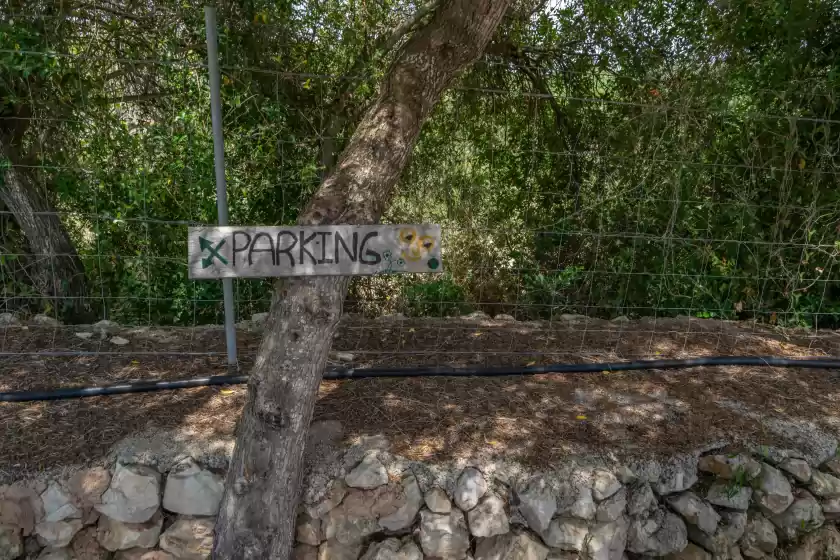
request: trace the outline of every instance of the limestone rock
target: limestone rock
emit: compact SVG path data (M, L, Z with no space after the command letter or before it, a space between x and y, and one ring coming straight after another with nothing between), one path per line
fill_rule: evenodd
M826 526L804 537L801 542L789 555L789 560L835 560L840 557L840 533L834 526Z
M120 329L120 325L116 322L105 319L102 319L92 325L93 330L105 334L114 332Z
M674 457L662 466L660 477L653 487L654 491L660 495L665 495L683 491L688 489L697 482L697 458L691 455Z
M203 560L208 559L212 549L215 519L209 518L180 518L161 535L159 544L160 548L170 553L180 560Z
M582 555L572 551L562 551L558 549L549 549L549 553L546 560L582 560ZM627 560L626 556L623 560Z
M420 548L410 536L403 539L401 548L397 553L397 560L423 560L424 556Z
M772 523L759 513L751 513L749 515L744 534L740 542L742 552L745 557L756 559L761 559L768 555L772 555L778 544L776 532Z
M621 465L616 471L616 475L619 481L623 484L627 485L638 481L638 477L636 473L629 467L625 465Z
M718 533L722 534L734 546L742 537L745 531L748 517L746 513L734 511L731 512L725 511L720 513L723 522L719 524Z
M687 545L687 528L682 519L674 514L659 508L651 517L644 519L634 519L631 523L628 533L627 550L639 554L645 554L653 556L663 556L683 550Z
M268 316L268 312L261 312L252 314L251 318L251 322L258 325L264 323Z
M720 512L721 520L715 533L710 535L692 525L687 526L689 539L702 547L717 557L731 557L733 548L744 534L747 521L747 514L743 512L734 512L725 511Z
M457 481L454 494L454 499L455 503L461 510L468 511L477 505L480 499L487 492L487 484L483 474L475 468L466 468L462 472Z
M597 510L596 517L597 521L604 523L615 521L622 515L626 508L627 504L627 489L622 487L619 491L600 503Z
M840 497L840 479L829 474L818 471L812 472L812 478L809 490L815 495L822 498L836 498Z
M436 486L428 490L424 496L425 503L429 510L435 513L449 513L452 507L451 503L445 491L441 488Z
M752 487L744 486L739 486L731 482L717 481L708 489L706 498L709 503L716 505L732 509L744 511L748 510L753 493Z
M44 522L56 522L68 519L82 519L82 510L75 505L73 498L69 493L57 483L53 481L41 495L44 509Z
M293 550L291 556L292 560L318 560L318 547L309 545L302 544L298 544Z
M418 546L409 538L404 542L396 538L389 538L384 541L372 543L360 560L423 560L423 556Z
M354 362L355 356L353 353L340 351L330 352L330 358L336 361L343 362Z
M714 556L714 560L743 560L740 548L736 545L731 547L723 554Z
M20 324L19 320L11 313L5 312L0 314L0 327L16 326Z
M76 473L68 480L67 487L69 491L79 505L84 508L89 508L101 502L101 498L103 494L109 486L111 479L110 473L107 469L100 467L96 467L82 470Z
M371 543L366 552L362 555L360 560L392 560L401 546L400 540L395 538L389 538L384 541Z
M191 458L175 466L170 472L166 481L163 498L163 507L168 511L185 515L200 516L216 516L224 493L224 479L220 476L198 466Z
M397 510L389 515L381 517L379 521L380 526L390 531L396 531L408 528L413 524L417 517L419 511L424 503L424 499L416 479L413 475L409 475L402 480L402 503Z
M40 545L47 547L60 548L68 546L76 534L84 527L81 519L71 519L62 521L50 522L45 521L36 525L35 530Z
M590 520L595 518L597 511L597 506L593 498L593 493L591 488L583 485L565 484L561 490L561 494L558 499L558 509L557 513L562 516L573 517Z
M518 509L530 528L540 534L547 529L552 518L557 509L557 500L543 478L537 478L530 481L524 490L515 494L518 504Z
M24 550L23 540L21 536L21 532L19 528L4 525L0 525L0 560L14 560L23 554Z
M600 502L608 498L620 490L622 486L615 475L612 472L601 469L597 469L593 474L593 478L592 493L595 500Z
M374 490L363 491L354 489L348 492L340 506L331 510L322 520L323 538L347 545L360 542L367 536L381 530L377 519L396 513L405 503L405 496L398 490L390 485L380 487Z
M649 483L645 482L631 486L628 492L627 507L628 514L632 516L639 516L655 508L657 504L656 498Z
M494 318L495 321L504 322L514 322L516 321L515 317L512 316L508 314L497 314Z
M123 337L117 336L115 336L110 339L110 343L118 346L122 346L127 345L130 341L127 339Z
M753 481L755 491L754 496L757 503L762 510L771 515L780 514L792 504L794 500L790 484L784 475L778 470L765 463L761 463L761 475Z
M461 318L464 320L477 321L481 321L490 319L489 315L481 311L476 311L466 315Z
M822 508L824 516L828 520L836 520L840 518L840 498L833 498L828 500L824 500L822 503Z
M672 553L666 556L666 560L711 560L712 556L709 552L690 542L682 551Z
M399 313L387 314L377 317L377 320L384 321L402 321L406 319L406 317L403 313Z
M574 518L569 518L559 517L552 520L547 531L542 534L543 541L550 547L569 551L571 550L579 552L583 550L589 530L589 526L586 521Z
M465 558L470 545L468 529L462 512L454 509L448 514L438 514L425 510L421 510L420 537L421 546L425 555L436 558L457 560Z
M381 434L376 434L369 436L362 436L348 449L344 452L344 465L348 471L352 467L360 463L367 455L372 453L378 456L379 452L387 452L391 445L387 437ZM337 442L339 438L332 438ZM342 433L344 428L341 428Z
M734 456L718 455L709 455L701 457L698 461L698 470L712 473L723 479L730 480L735 478L744 477L747 481L760 475L761 469L761 464L748 455L739 454Z
M176 560L176 558L168 552L160 550L152 550L139 548L122 551L118 551L114 556L114 560Z
M331 540L327 540L319 545L317 560L358 560L361 549L361 543L344 544Z
M801 459L795 458L788 458L779 464L780 469L789 473L800 483L807 483L810 481L812 473L811 469L807 462Z
M80 331L75 333L75 336L84 340L86 340L90 339L93 335L93 333L91 332Z
M66 548L45 548L37 557L38 560L75 560L71 554L70 550Z
M61 322L56 319L43 314L37 314L32 317L32 323L37 326L44 327L57 327L61 326Z
M591 528L586 542L586 555L589 560L620 560L623 558L626 545L629 524L629 520L623 516L615 521L608 523L601 523L596 525Z
M490 537L507 533L509 530L508 515L505 510L505 502L492 493L483 498L476 507L468 512L468 517L469 527L471 534L477 537Z
M509 533L478 540L476 548L475 560L546 560L549 549L527 533L515 534Z
M322 500L316 504L312 505L305 505L307 513L312 517L318 519L322 518L330 511L339 505L344 498L347 492L347 487L342 480L335 480Z
M794 540L800 535L813 531L822 526L825 520L822 511L822 507L812 495L803 492L802 497L797 497L791 506L781 513L770 518L771 522L776 526L780 535L784 540Z
M113 519L127 523L142 523L152 518L160 504L160 473L150 467L138 465L118 465L109 487L102 496L102 503L95 505L95 509L101 513Z
M110 557L110 552L101 546L97 539L97 528L92 526L85 528L76 535L71 542L71 549L76 560L108 560Z
M101 515L99 522L97 536L99 543L109 551L124 550L135 548L153 548L157 543L161 532L163 521L162 514L158 510L149 521L141 523L126 523Z
M801 453L795 451L774 446L762 445L749 445L750 452L757 456L761 457L762 460L771 464L776 465L791 457L798 458L804 458Z
M654 484L658 482L663 470L662 466L659 461L650 459L646 460L637 460L632 462L628 465L639 481Z
M840 476L840 457L834 457L824 462L823 467L825 468L831 473L836 476Z
M715 533L720 517L713 507L701 499L692 492L686 492L673 496L667 497L667 503L689 523L696 526L710 536Z
M298 515L296 522L296 541L302 543L317 547L321 541L321 520L313 518L304 512Z
M330 540L334 540L342 544L354 544L360 542L366 537L376 532L379 528L377 520L374 516L344 516L341 506L329 512L323 521L323 526L324 538Z
M345 481L347 485L354 488L371 489L387 484L388 480L387 472L385 468L376 456L376 453L367 453L359 464L345 476Z
M43 520L44 516L43 502L38 491L27 484L21 483L17 483L7 486L0 486L0 525L20 528L23 536L30 536L34 530L35 525Z

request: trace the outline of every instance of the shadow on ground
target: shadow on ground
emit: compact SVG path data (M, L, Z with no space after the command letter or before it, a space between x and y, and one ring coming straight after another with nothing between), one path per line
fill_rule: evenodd
M419 378L323 382L314 417L341 421L348 439L379 432L388 436L396 453L415 459L443 460L475 454L498 454L541 466L569 453L663 454L696 449L721 440L784 446L812 444L815 453L827 434L840 434L840 375L837 371L726 367L681 370L491 378ZM519 365L730 354L793 356L838 354L836 334L783 333L709 321L614 324L599 322L569 325L417 320L392 322L344 322L333 348L353 353L356 365ZM231 439L244 401L245 386L92 398L80 400L0 405L0 470L7 474L89 462L105 456L115 443L128 436L155 429L177 429L194 438ZM76 357L8 356L1 359L1 390L110 383L132 379L171 379L226 372L222 355L190 354L194 349L223 350L223 337L217 328L199 332L131 335L131 345L115 353ZM17 341L5 336L3 348L86 348L86 344L103 348L103 341L84 342L70 333L45 335L29 331ZM241 332L246 365L259 341L259 333Z

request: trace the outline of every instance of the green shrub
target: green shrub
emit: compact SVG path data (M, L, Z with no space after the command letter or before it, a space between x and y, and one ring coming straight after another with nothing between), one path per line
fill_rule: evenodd
M472 311L472 307L466 300L465 290L460 286L447 274L439 279L431 281L406 285L403 289L402 296L406 312L412 316L443 316L465 314Z

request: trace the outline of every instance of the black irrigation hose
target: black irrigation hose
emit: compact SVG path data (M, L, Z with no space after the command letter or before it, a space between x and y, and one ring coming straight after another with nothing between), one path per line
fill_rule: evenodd
M476 367L455 368L451 367L371 368L345 368L326 371L322 378L326 380L342 380L372 378L433 377L441 376L460 377L488 377L561 373L584 373L613 372L649 369L678 369L702 366L752 366L806 368L840 368L840 359L812 357L796 359L769 357L719 356L687 359L639 360L624 362L568 364L555 364L544 366ZM248 375L221 375L217 376L170 381L140 381L104 386L0 393L0 402L47 401L109 395L170 390L207 386L245 384L248 379Z

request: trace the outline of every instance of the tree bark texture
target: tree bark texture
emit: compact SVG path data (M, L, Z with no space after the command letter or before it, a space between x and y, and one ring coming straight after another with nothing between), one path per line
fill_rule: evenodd
M216 527L213 557L219 559L289 559L294 540L294 527L306 437L320 382L350 277L315 277L278 282L266 325L266 329L249 382L247 402L240 421L235 449L228 474L226 490ZM461 70L480 56L500 22L510 0L448 0L437 10L429 24L417 32L407 43L384 78L379 97L360 122L333 172L324 180L298 221L301 225L348 224L377 224L407 163L422 126L446 88Z
M36 291L45 297L52 299L54 307L58 312L69 311L72 318L82 318L84 314L85 277L83 265L59 216L46 196L38 187L36 181L28 168L13 165L18 161L16 144L21 134L21 129L13 130L4 127L4 134L0 134L0 199L13 215L25 238L31 255L32 270L27 275Z

